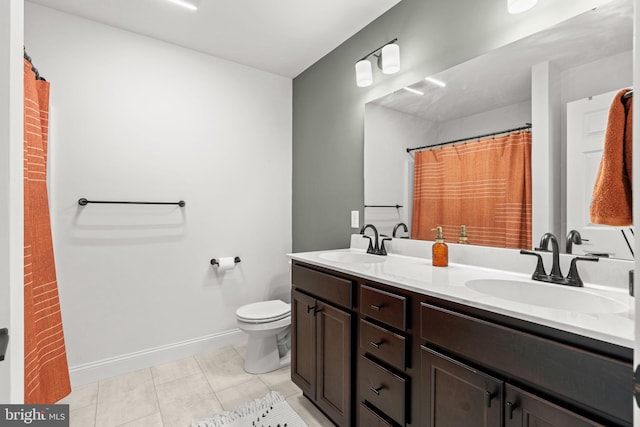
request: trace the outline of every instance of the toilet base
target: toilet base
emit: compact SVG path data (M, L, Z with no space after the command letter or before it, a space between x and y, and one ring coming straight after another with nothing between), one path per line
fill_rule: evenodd
M264 337L254 336L250 336L248 341L244 365L244 370L249 373L254 374L261 374L273 371L290 365L290 350L281 358L278 350L277 341L275 336Z

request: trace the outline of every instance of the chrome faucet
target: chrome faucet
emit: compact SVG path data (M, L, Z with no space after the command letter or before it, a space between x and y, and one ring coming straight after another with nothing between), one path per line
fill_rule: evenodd
M393 229L392 236L394 238L396 238L396 233L398 229L398 228L403 227L405 232L408 233L408 228L406 224L402 222L398 223L398 225L397 223ZM407 236L405 237L401 237L407 239L410 238Z
M363 237L369 239L369 243L367 253L374 254L380 254L379 245L379 240L378 242L379 237L378 232L376 228L373 224L367 224L362 227L360 233ZM366 235L365 233L368 228L370 228L374 231L375 245L372 240L371 236Z

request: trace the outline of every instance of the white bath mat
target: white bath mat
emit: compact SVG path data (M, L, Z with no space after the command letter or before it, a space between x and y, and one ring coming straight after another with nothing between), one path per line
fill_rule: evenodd
M201 421L192 423L192 427L304 427L308 427L297 413L292 409L281 394L274 390L262 398L253 400L243 404L232 410L223 412L212 417Z

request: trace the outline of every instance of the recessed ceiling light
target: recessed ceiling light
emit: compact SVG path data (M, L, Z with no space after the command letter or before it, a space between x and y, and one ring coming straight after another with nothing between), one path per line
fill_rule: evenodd
M443 82L439 80L435 79L431 77L426 77L425 80L438 86L442 87L446 87L446 83Z
M508 8L508 12L512 14L516 14L524 12L530 9L536 5L537 0L507 0Z
M424 95L424 93L418 90L408 87L403 87L403 89L409 92L414 93L418 95Z
M198 7L195 1L191 0L165 0L176 5L178 5L192 11L197 11Z

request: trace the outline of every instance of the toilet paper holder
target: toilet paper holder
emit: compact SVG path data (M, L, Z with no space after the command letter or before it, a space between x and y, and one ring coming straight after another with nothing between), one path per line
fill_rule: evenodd
M215 266L218 265L219 265L219 263L217 259L213 258L214 259L211 259L210 263ZM238 263L242 261L241 260L240 257L236 256L234 259L234 263Z

